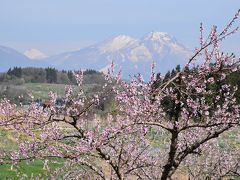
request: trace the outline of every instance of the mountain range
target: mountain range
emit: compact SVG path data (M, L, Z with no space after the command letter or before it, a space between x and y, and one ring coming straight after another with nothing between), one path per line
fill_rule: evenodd
M71 70L88 69L93 69L101 71L105 71L111 62L113 61L117 67L117 69L121 69L124 77L126 78L130 75L141 73L146 78L150 73L151 62L156 62L156 71L163 73L165 73L179 64L184 65L190 55L190 51L181 44L173 37L167 33L161 32L152 32L138 39L125 35L120 35L95 44L75 51L71 51L48 57L43 53L35 49L29 49L23 54L20 53L10 48L0 46L0 71L5 71L9 68L15 66L20 66L24 67L29 66L45 67L50 66L59 69Z

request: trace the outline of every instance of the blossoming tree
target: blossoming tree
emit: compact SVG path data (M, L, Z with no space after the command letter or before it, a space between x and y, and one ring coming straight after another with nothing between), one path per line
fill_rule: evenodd
M51 99L49 109L44 109L33 103L27 108L19 107L11 103L6 99L2 99L0 103L0 125L16 133L16 137L19 148L13 151L2 151L0 155L1 163L11 163L15 164L20 161L36 159L44 160L44 168L49 172L48 176L52 178L78 179L170 179L176 175L186 175L190 178L197 179L209 178L218 179L227 176L240 176L240 153L236 147L220 147L218 137L226 132L239 129L240 121L240 106L234 97L238 87L233 87L227 83L226 78L233 72L239 70L239 60L232 54L227 54L220 52L219 44L226 37L236 32L238 28L231 30L232 26L239 16L240 10L220 34L215 26L204 40L202 24L200 28L200 46L183 69L165 81L155 75L153 63L151 80L145 83L141 75L133 77L129 82L121 80L120 75L114 76L112 66L107 77L108 83L103 87L102 92L91 97L84 95L83 84L83 76L81 72L74 73L78 84L78 93L74 92L72 86L66 86L66 93L64 99L64 106L60 108L55 106L57 95L50 91L49 95ZM93 108L110 93L115 93L116 114L109 114L105 120L97 116L89 118ZM63 164L61 168L51 169L48 165L52 161L59 161ZM166 103L171 105L166 107Z

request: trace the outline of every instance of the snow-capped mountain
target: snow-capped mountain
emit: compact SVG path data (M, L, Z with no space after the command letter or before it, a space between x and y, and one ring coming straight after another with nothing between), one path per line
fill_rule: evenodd
M61 69L93 69L100 70L105 69L113 60L117 66L123 70L124 77L138 73L142 73L145 77L149 75L150 71L150 64L154 61L156 62L157 66L156 70L163 73L173 68L178 64L182 65L186 63L190 53L184 46L177 42L175 38L166 33L160 32L152 32L142 37L144 38L137 39L124 35L120 35L106 40L91 46L75 51L63 53L46 59L44 59L54 66Z
M44 61L40 62L35 62L31 60L27 57L19 52L13 49L8 47L0 46L0 72L2 72L6 71L10 68L17 66L18 67L31 67L29 66L36 67L45 67L49 65L45 62Z
M150 73L150 67L152 62L156 62L156 71L158 72L165 73L175 67L179 64L182 65L186 63L190 54L190 52L173 37L166 33L160 32L152 32L138 39L125 35L120 35L95 44L82 49L59 54L54 56L48 57L40 51L36 49L30 49L25 52L24 55L10 48L0 46L0 71L6 71L11 67L18 66L25 67L29 66L38 67L44 67L51 66L60 69L70 70L91 69L102 71L106 70L106 69L113 60L118 69L121 69L124 78L128 78L129 75L140 73L145 77L149 77ZM31 60L36 59L38 60Z
M44 54L44 53L37 49L32 48L30 49L29 49L24 52L24 55L28 57L29 59L38 60L43 59L48 57L48 56Z

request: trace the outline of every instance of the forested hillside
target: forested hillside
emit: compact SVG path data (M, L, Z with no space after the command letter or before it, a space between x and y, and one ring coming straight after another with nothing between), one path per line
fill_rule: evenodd
M61 71L57 70L54 68L37 68L27 67L29 68L14 67L13 69L10 69L6 72L0 74L0 97L4 99L4 97L9 99L15 103L19 103L28 104L31 99L29 95L30 94L34 95L34 100L39 101L44 101L48 99L48 92L51 91L58 92L60 98L65 92L65 85L69 84L74 85L77 83L74 74L76 72L63 70ZM94 70L87 70L83 72L84 76L84 84L85 84L84 88L88 93L92 93L98 91L101 86L105 83L105 79L103 74Z

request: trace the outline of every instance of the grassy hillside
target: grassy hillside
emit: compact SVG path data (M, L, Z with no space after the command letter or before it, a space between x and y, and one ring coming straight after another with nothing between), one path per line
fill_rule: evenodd
M63 96L65 91L65 85L63 84L57 84L41 83L26 83L25 86L28 92L31 92L34 97L38 99L47 99L49 97L48 94L51 91L56 92L58 95Z
M25 104L30 101L30 98L28 94L30 93L33 95L35 100L40 99L45 100L49 98L48 93L51 91L56 92L60 98L61 97L64 96L65 92L65 84L61 84L43 83L24 83L26 84L18 85L0 84L0 99L5 97L11 100L16 103L21 102ZM84 90L87 94L91 94L101 90L101 85L99 84L87 84L83 86ZM75 85L73 85L74 92L78 90L78 87ZM20 99L18 98L21 97Z
M32 94L35 98L36 99L47 99L49 98L48 93L51 91L55 92L59 95L57 96L63 97L65 94L65 84L59 84L41 83L27 83L23 86L25 86L27 91L32 93ZM97 84L87 84L83 86L84 91L88 94L91 94L95 92L100 91L100 89L101 85ZM78 86L74 85L72 85L74 91L76 91L78 90Z

